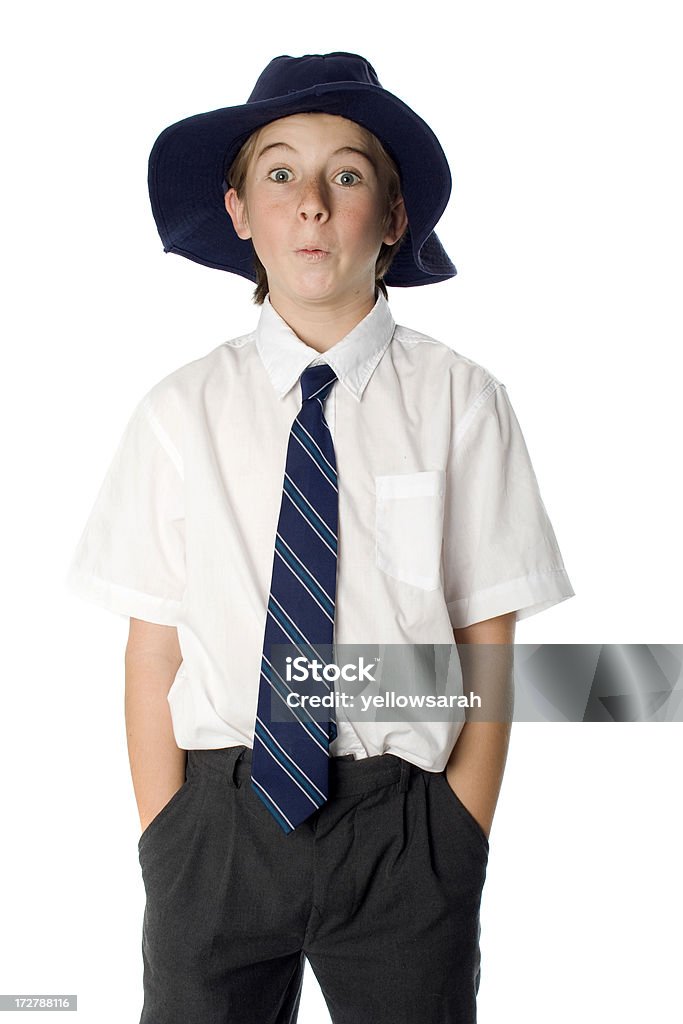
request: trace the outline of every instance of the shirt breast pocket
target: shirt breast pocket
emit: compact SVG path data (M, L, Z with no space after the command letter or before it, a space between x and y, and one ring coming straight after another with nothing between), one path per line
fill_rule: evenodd
M375 476L376 508L375 531L375 559L377 567L391 577L425 590L436 590L441 584L440 574L444 504L445 473L442 469L416 472Z

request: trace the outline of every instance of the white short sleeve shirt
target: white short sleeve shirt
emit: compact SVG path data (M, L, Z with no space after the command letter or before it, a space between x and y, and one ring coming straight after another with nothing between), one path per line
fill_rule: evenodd
M71 590L123 616L177 627L183 661L168 694L176 743L185 750L253 744L265 623L289 432L301 405L300 373L311 363L328 362L339 377L324 406L335 446L339 492L338 576L334 639L336 644L455 644L453 630L514 610L521 620L574 595L506 387L486 369L438 340L394 323L388 302L381 293L373 309L348 335L322 355L301 340L265 298L255 331L228 341L163 378L141 400L127 424L70 563L65 581ZM361 758L391 752L431 771L441 771L450 755L464 720L425 722L348 721L337 711L338 734L330 753Z

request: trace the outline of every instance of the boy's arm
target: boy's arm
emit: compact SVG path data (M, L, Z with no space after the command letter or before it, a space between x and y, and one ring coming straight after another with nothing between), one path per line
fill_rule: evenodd
M182 659L176 628L131 618L129 634L125 655L125 714L129 760L142 832L185 781L186 751L179 749L175 742L167 696Z
M449 784L485 832L489 836L502 781L510 736L513 698L513 668L516 613L512 612L453 631L457 644L506 645L494 652L484 651L484 657L468 656L460 651L463 670L463 693L475 692L482 697L481 718L498 718L498 721L476 721L477 713L470 711L447 763L446 774Z

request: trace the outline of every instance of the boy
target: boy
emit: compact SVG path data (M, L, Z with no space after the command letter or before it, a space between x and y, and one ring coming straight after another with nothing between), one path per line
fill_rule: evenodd
M319 715L291 709L289 695L330 696L335 687L326 681L295 686L274 657L278 645L325 658L331 644L513 644L515 622L573 595L506 388L488 371L435 339L394 324L385 285L416 286L451 278L456 271L433 231L450 195L451 176L439 142L423 120L380 85L373 68L357 54L278 57L263 71L247 104L190 117L162 131L150 155L149 184L153 210L165 250L254 280L261 311L256 329L173 372L145 394L129 422L72 562L68 580L81 594L131 618L126 658L126 714L131 768L142 828L138 851L147 895L143 933L144 1005L140 1024L283 1024L297 1019L305 957L312 964L335 1024L449 1024L475 1021L479 976L479 908L509 732L505 722L355 720L337 705ZM502 689L511 682L509 659L494 682Z

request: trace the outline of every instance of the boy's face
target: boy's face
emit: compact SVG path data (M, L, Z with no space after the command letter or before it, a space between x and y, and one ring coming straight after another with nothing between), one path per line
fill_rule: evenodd
M262 131L247 174L245 202L240 201L234 188L225 193L226 208L240 239L251 238L257 254L267 272L270 295L273 303L281 296L294 303L337 306L341 302L375 299L375 264L382 242L393 245L405 230L407 219L402 198L395 203L388 229L381 224L386 210L387 170L382 166L374 166L360 125L339 116L309 112L283 118L267 125Z

